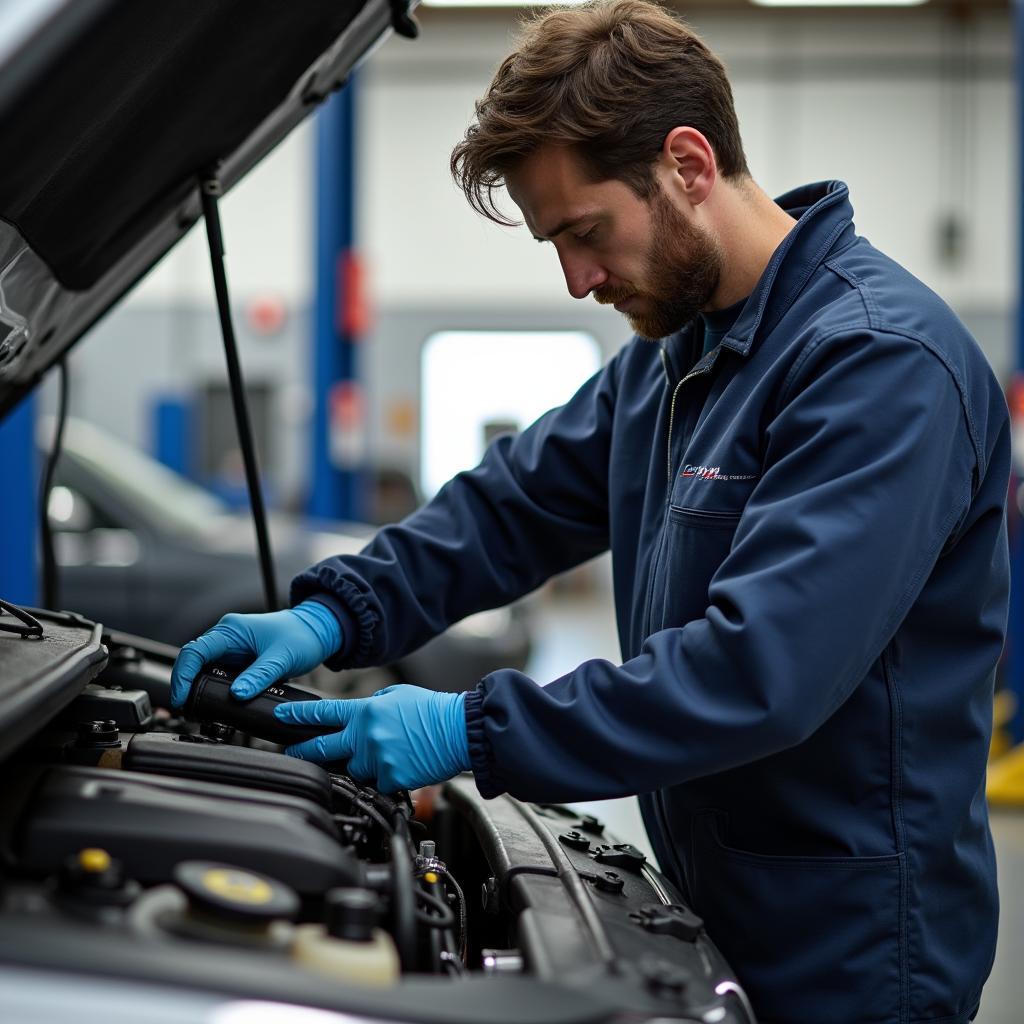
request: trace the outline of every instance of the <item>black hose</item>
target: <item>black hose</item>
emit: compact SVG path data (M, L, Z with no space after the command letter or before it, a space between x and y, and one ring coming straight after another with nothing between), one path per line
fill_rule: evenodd
M441 898L422 889L416 889L416 899L423 903L435 913L432 914L417 910L417 919L426 926L438 929L450 929L455 923L455 918L451 908L447 906Z
M41 638L44 634L42 623L27 611L4 600L0 600L0 614L7 612L19 620L24 625L17 625L5 623L0 623L0 632L5 632L28 638Z
M332 776L332 788L381 827L385 834L389 836L393 833L394 829L377 809L369 803L363 800L354 792L346 786L340 785L336 777Z
M374 821L387 836L390 856L392 932L403 971L413 971L418 965L418 922L431 923L440 919L420 914L416 904L418 891L414 871L413 851L410 837L408 815L411 810L407 796L405 802L394 801L371 789L364 790L346 776L330 773L332 787L336 793ZM378 808L382 808L390 818L390 822ZM444 906L450 918L450 909Z
M417 926L416 889L412 854L407 823L402 812L396 812L393 819L394 827L390 842L392 877L392 903L393 933L403 971L413 971L417 964Z
M431 969L439 973L444 969L445 963L443 953L450 950L451 931L440 926L434 926L438 919L425 912L422 906L417 906L417 922L428 930L427 938L430 950L429 964ZM417 902L436 907L442 905L441 900L434 900L431 891L442 887L439 879L432 883L421 876L420 881L422 886L428 887L426 891L417 889Z
M465 896L461 887L451 873L446 868L442 874L452 886L455 892L459 910L459 948L458 953L460 961L465 965L467 953L467 909Z

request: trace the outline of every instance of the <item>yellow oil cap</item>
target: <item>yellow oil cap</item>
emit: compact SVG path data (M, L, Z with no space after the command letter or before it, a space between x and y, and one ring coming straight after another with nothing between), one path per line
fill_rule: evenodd
M91 874L99 874L108 870L111 865L111 857L105 850L98 848L85 848L78 853L78 863L82 870Z
M277 880L229 864L195 861L178 863L174 871L174 881L187 895L191 908L221 918L247 922L251 924L278 919L292 919L299 911L299 899L295 892Z
M202 875L201 883L208 893L218 896L228 901L252 905L261 905L270 901L274 894L272 887L266 880L250 873L226 868L211 868Z

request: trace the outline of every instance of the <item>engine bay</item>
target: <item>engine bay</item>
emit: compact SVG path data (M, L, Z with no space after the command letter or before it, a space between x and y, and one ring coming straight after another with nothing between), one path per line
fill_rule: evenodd
M359 784L338 764L324 767L285 756L280 745L211 716L201 722L169 709L170 672L176 650L114 633L67 613L38 613L46 628L43 639L0 638L0 747L7 779L0 795L0 854L4 868L0 912L0 972L8 992L31 991L43 1010L69 983L107 986L101 1002L135 984L208 998L262 1000L391 1020L690 1020L710 1023L753 1020L744 995L698 919L639 849L610 835L598 819L561 806L526 804L506 796L484 802L468 774L439 787L388 795ZM183 1005L176 1019L191 1019Z

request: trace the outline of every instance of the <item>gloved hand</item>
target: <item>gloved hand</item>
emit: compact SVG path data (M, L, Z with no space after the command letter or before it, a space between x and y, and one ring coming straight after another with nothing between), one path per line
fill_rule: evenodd
M367 698L293 702L279 705L275 710L276 718L286 723L337 726L343 730L285 748L288 755L312 761L348 760L348 773L357 780L370 783L383 793L415 788L447 780L470 766L464 707L465 693L442 693L406 684L391 685Z
M230 656L257 657L237 678L231 686L231 693L241 699L250 698L281 679L304 674L342 647L343 633L336 616L323 603L309 599L291 609L271 613L251 614L228 613L211 629L182 648L172 670L171 685L171 705L178 708L184 704L195 677L206 663Z

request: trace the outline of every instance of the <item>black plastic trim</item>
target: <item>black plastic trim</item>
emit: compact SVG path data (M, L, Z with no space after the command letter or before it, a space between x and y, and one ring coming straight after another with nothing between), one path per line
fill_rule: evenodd
M67 617L38 611L37 615L43 622L81 626L89 631L83 644L57 658L52 666L33 679L0 697L0 758L6 757L21 745L69 703L104 668L108 653L102 642L102 626L82 620L68 622ZM12 637L8 642L38 644L46 641Z
M18 377L0 385L0 419L40 382L46 371L74 346L76 342L182 238L201 217L200 199L190 180L180 184L180 198L153 224L141 240L87 291L75 292L42 356L35 351ZM301 78L290 94L234 152L226 156L217 171L225 194L288 135L334 87L346 80L353 69L393 30L390 0L369 0L335 42Z

